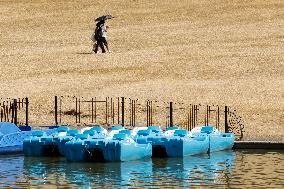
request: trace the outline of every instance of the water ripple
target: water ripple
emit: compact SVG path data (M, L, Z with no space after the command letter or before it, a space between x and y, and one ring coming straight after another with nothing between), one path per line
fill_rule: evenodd
M208 188L245 188L249 187L266 188L282 188L284 185L284 152L254 151L230 151L218 152L210 154L180 158L159 158L128 162L116 163L72 163L68 162L63 158L36 158L20 156L0 156L0 164L1 168L0 181L0 188L34 188L38 187L49 188L54 187L67 188L71 187L88 188L96 188L100 187L107 188L171 188L186 188L194 186Z

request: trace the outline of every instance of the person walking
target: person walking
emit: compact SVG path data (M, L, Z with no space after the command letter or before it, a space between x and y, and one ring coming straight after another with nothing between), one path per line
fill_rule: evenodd
M104 19L103 19L96 24L96 28L94 33L94 37L96 42L93 46L93 50L96 54L98 52L98 48L100 47L102 51L102 53L105 53L106 51L104 47L106 47L106 48L109 53L109 49L107 39L107 34L106 34L108 26L106 26L105 21Z

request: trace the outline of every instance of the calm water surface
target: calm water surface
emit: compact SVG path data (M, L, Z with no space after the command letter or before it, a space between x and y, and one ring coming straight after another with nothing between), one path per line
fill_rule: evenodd
M162 187L187 188L191 187L204 188L284 188L284 151L275 152L261 151L224 151L198 156L194 156L183 158L156 158L138 161L118 163L72 163L68 162L63 158L37 158L25 157L21 155L13 156L0 156L0 188L68 188L72 187L77 188L96 188L100 187L109 188L160 188Z

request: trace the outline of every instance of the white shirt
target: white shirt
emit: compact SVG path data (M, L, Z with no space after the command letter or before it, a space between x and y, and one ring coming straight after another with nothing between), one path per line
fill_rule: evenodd
M104 23L101 28L102 28L102 37L106 37L105 38L107 37L106 31L107 33L106 26Z

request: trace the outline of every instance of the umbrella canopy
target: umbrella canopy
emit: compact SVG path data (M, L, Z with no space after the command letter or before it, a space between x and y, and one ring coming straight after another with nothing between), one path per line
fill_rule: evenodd
M104 15L102 16L101 16L95 19L95 21L99 22L99 21L115 18L113 16L109 15Z

